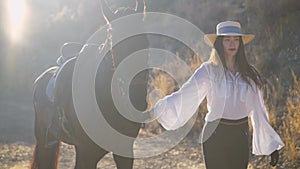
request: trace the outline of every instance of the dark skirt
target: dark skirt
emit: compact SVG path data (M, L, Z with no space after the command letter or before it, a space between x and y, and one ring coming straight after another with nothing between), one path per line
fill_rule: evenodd
M249 134L248 117L238 120L228 120L226 119L216 120L212 122L207 122L204 126L201 139L203 144L203 150L206 167L208 169L247 169L249 158Z

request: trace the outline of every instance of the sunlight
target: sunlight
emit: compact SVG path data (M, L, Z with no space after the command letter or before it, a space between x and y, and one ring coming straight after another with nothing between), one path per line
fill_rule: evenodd
M10 35L11 41L14 43L19 41L23 32L23 29L26 17L27 11L26 0L7 0L8 22L8 31Z

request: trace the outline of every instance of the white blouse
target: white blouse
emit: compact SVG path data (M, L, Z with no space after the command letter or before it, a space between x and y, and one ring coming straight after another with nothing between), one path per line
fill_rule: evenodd
M199 106L205 97L207 98L207 105L208 113L206 114L205 121L209 122L220 118L231 119L239 119L250 116L253 128L253 139L252 143L253 149L253 154L260 155L269 155L274 151L282 148L284 144L279 136L271 126L269 123L268 114L264 102L262 92L252 81L253 88L245 82L242 79L238 72L234 75L229 71L225 71L226 80L218 83L213 78L211 69L213 64L206 62L201 65L183 86L177 91L165 97L157 102L154 107L154 115L162 126L167 130L174 130L182 126L196 113Z

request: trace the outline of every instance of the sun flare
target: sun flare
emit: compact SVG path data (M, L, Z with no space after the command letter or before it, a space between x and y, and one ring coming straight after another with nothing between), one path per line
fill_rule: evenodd
M6 3L7 1L8 21L8 31L12 42L14 42L14 43L20 40L21 37L24 29L24 25L26 17L27 11L26 0L7 0Z

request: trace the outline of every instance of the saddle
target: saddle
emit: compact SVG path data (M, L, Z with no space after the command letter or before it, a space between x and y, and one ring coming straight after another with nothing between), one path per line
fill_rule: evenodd
M46 133L46 146L48 147L56 144L60 141L63 141L67 143L72 145L76 145L77 143L74 132L72 124L72 116L69 110L72 98L72 78L74 66L75 66L76 58L72 58L63 64L53 75L49 81L47 86L46 93L50 102L52 103L53 107L53 111L51 111L52 115L48 116L52 119L49 119L49 124Z

